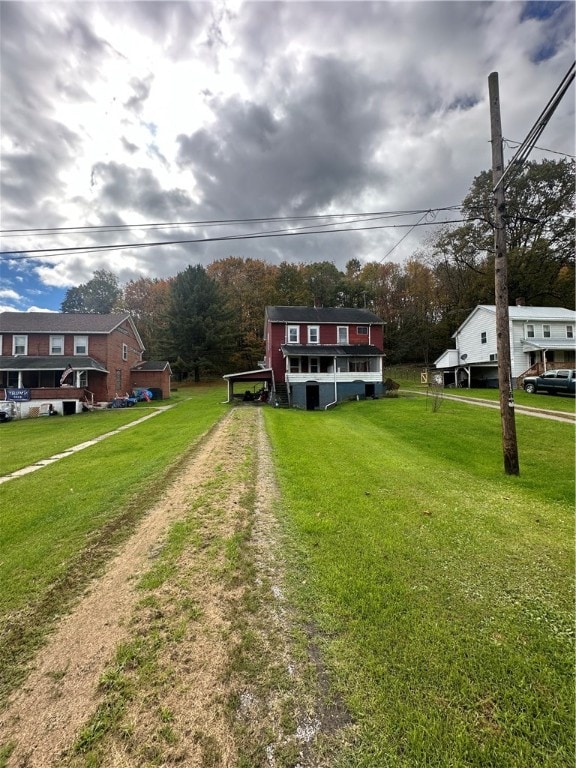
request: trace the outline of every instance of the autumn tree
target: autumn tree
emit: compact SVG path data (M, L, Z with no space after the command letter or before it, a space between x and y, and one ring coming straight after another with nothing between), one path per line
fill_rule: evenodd
M309 287L306 282L304 270L304 265L300 265L283 262L276 268L275 287L275 300L271 303L281 306L309 306L313 304L313 297Z
M229 257L214 262L206 268L207 274L216 281L226 302L232 321L232 332L235 338L234 351L231 358L232 367L236 370L253 370L264 355L263 326L265 305L275 303L275 280L277 268L266 262L249 258Z
M122 293L117 275L107 270L96 270L91 280L84 284L68 289L61 304L61 311L65 313L82 313L107 314L117 309Z
M574 160L545 160L528 163L510 182L506 191L507 206L506 221L508 256L509 295L511 304L521 297L529 304L574 307L574 263L575 241L574 214ZM432 244L428 257L438 266L438 278L444 280L452 295L452 309L494 301L493 257L494 239L492 215L493 209L492 172L484 171L474 179L470 191L463 202L463 212L467 220L463 226L440 232Z
M167 317L170 304L170 291L173 278L165 279L145 277L130 281L124 286L122 307L129 312L135 323L145 347L145 355L148 360L158 359L161 355L167 330Z

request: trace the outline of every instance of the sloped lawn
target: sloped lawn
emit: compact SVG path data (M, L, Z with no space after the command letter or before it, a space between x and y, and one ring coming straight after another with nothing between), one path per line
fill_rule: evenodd
M355 725L350 730L350 746L341 752L337 765L350 767L483 766L510 768L573 766L574 752L573 598L574 556L574 429L568 425L517 415L521 477L504 476L498 411L447 401L434 413L420 397L349 403L330 412L265 411L284 500L281 513L294 544L291 554L294 597L311 626L309 642L323 651L332 683L346 704Z

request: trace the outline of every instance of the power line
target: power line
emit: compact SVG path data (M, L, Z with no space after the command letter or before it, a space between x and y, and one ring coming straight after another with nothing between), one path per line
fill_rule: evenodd
M495 193L499 186L503 184L507 177L509 185L512 178L519 173L540 136L544 130L553 114L576 76L576 62L574 62L564 77L544 109L520 146L504 172L500 177L492 192Z
M576 156L572 155L568 153L562 152L557 151L546 148L544 148L534 145L533 149L570 158L571 159L576 159ZM521 143L514 140L503 138L503 141L506 146L512 149L519 147Z
M296 216L225 219L217 219L143 223L137 224L91 225L68 227L5 229L0 229L0 234L8 234L12 236L41 236L61 233L66 234L72 234L86 232L103 233L130 230L158 229L193 226L200 226L207 227L262 223L289 222L346 219L352 219L362 217L389 218L422 214L429 210L442 211L458 210L461 206L456 205L433 209L398 210L331 214L323 214Z
M278 231L271 233L264 232L241 235L232 235L216 237L186 239L167 241L129 243L89 246L77 246L54 248L28 249L21 251L1 251L0 260L19 260L31 258L35 258L34 254L42 254L46 256L64 254L70 255L139 248L158 247L170 245L196 244L202 243L287 237L321 234L325 234L409 227L411 232L416 226L427 226L431 223L421 221L414 224L395 224L348 228L340 228L329 230L285 231ZM465 223L466 219L458 219L435 222L440 224Z

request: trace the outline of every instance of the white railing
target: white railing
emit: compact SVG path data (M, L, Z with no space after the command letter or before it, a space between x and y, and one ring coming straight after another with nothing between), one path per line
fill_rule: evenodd
M286 383L290 384L310 382L327 383L332 383L335 381L339 383L344 383L357 381L370 382L382 382L382 372L337 372L336 374L332 373L286 373Z

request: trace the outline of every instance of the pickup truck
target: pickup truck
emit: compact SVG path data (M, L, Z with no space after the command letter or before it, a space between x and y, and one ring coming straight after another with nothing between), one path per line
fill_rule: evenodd
M554 369L546 372L539 376L527 376L524 380L523 386L525 391L529 393L546 392L553 394L576 394L576 369Z

